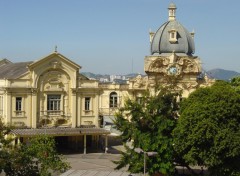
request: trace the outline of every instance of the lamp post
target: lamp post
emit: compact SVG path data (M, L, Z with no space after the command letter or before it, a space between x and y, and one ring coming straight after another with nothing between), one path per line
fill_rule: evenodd
M149 156L155 156L159 153L153 151L149 152L146 152L140 148L135 148L134 150L135 152L140 154L143 153L144 157L144 176L146 176L146 155Z

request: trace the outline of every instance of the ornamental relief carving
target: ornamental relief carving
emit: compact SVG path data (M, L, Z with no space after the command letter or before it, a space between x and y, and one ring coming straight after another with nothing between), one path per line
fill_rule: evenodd
M180 58L178 62L178 64L182 66L182 72L185 73L198 73L199 71L199 65L196 61L195 63L195 59L184 58Z
M53 90L54 91L58 91L56 90L60 91L64 90L64 85L61 83L55 84L51 84L47 83L46 85L45 83L44 90L50 91Z
M67 85L69 81L68 82L68 77L64 74L58 71L51 71L47 73L42 77L41 86L41 91L64 91L66 89L66 85Z
M133 87L136 88L145 88L147 85L147 81L148 83L147 77L143 77L140 75L138 75L133 81Z
M152 62L149 66L148 70L147 70L148 72L159 73L167 75L179 75L191 73L198 73L200 70L200 63L198 63L198 60L192 58L184 57L176 57L173 62L172 62L171 58L158 58L153 61Z
M189 90L192 89L196 89L198 85L198 82L194 81L193 82L183 83L182 82L182 87L185 89Z
M60 68L61 66L61 62L57 60L50 62L50 66L54 69Z
M170 59L168 58L158 58L154 60L150 65L148 71L153 72L162 73L166 73L167 71L168 64L170 63Z

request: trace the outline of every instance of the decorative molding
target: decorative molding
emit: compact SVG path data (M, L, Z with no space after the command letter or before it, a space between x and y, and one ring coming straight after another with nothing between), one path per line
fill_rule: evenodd
M173 75L171 68L174 68L176 73L174 74L179 76L183 76L186 74L199 74L199 73L201 69L200 63L198 58L193 58L189 56L183 56L185 57L179 56L178 56L174 53L167 57L157 57L153 59L154 58L147 58L146 62L146 66L145 71L149 73L157 73L165 75Z
M144 77L143 77L140 75L138 75L133 81L133 87L136 88L144 88L148 85L147 84L148 81L146 76Z
M50 63L51 67L54 69L62 68L61 67L61 62L56 60L51 62Z
M167 68L170 61L169 58L165 58L164 56L163 58L159 57L161 58L156 58L152 63L151 62L147 71L150 72L161 73L165 73L167 72Z

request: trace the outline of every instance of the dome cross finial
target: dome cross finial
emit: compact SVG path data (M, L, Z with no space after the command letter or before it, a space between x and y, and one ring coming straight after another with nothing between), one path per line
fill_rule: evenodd
M57 45L55 45L55 51L53 52L57 53Z
M169 14L169 21L175 20L176 19L176 15L175 17L177 7L176 6L174 3L170 3L169 8L168 6Z

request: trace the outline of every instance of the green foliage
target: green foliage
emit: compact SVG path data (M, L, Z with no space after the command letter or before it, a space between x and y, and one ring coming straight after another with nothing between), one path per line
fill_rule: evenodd
M240 92L240 76L232 78L230 83L235 89L239 94Z
M14 149L14 147L12 145L13 137L12 139L10 135L9 134L9 133L11 129L10 127L3 124L1 120L0 118L0 171L4 169L7 165L6 161L7 161L9 157L9 153L11 153Z
M5 125L0 121L0 170L5 172L9 176L49 176L55 172L59 173L64 171L69 168L69 164L64 161L63 157L57 154L55 147L55 142L54 138L45 135L32 138L29 143L29 145L24 145L26 144L14 146L13 143L14 138L12 138L10 134L11 128Z
M116 116L115 124L117 129L121 131L122 133L121 137L124 143L132 142L131 146L125 145L126 151L122 153L121 161L114 161L118 165L116 169L119 169L123 167L128 166L128 170L133 173L143 172L144 164L143 154L139 154L134 151L134 148L140 148L147 152L153 151L158 152L158 155L153 157L147 157L146 161L147 167L147 172L151 174L158 172L167 175L172 175L174 172L174 159L172 131L175 127L176 121L176 116L177 104L175 100L175 95L166 89L161 89L158 94L152 95L148 92L142 97L141 103L134 100L128 99L125 103L124 107L120 109Z
M234 86L240 86L240 76L236 77L235 77L231 79L231 85Z
M32 157L28 155L25 154L25 149L22 145L22 147L16 148L10 152L8 154L8 158L6 158L4 162L6 163L5 167L3 169L8 176L29 176L27 175L35 176L39 176L38 164L37 160L32 160Z
M25 146L24 154L28 155L26 156L31 156L32 160L36 160L38 164L38 166L39 172L41 176L45 176L50 175L51 171L56 172L54 171L62 172L66 171L69 167L69 164L63 161L64 159L63 157L57 154L55 146L55 142L54 138L46 135L43 135L32 138L30 141L30 145L29 146Z
M240 176L240 166L239 168L240 159L240 96L232 86L225 82L216 82L213 86L205 88L201 88L192 93L187 99L182 102L180 110L180 117L177 126L174 131L174 146L179 155L183 157L188 164L195 165L202 165L208 167L211 176Z

